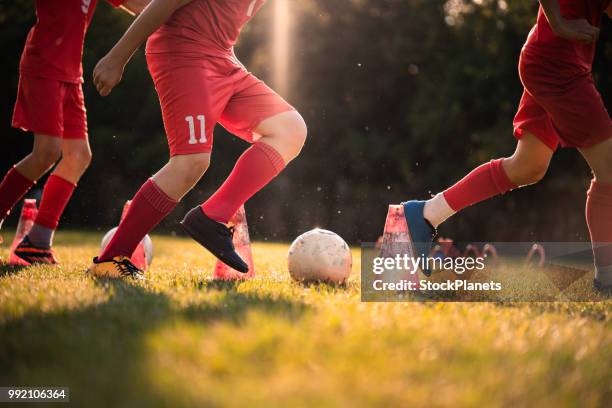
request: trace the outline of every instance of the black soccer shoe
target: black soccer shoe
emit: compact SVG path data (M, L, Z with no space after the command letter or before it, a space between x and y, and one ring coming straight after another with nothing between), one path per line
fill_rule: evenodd
M599 281L595 279L593 281L593 288L595 292L603 296L608 297L612 297L612 285L604 285Z
M249 269L248 265L238 254L235 249L233 242L233 229L210 218L198 206L189 211L180 223L183 229L196 241L209 251L221 261L230 267L242 273L247 273Z

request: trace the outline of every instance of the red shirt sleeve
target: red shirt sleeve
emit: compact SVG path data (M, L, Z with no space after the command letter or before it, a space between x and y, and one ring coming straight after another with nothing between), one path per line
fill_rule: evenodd
M118 7L122 5L122 4L126 2L126 0L105 0L109 3L115 7Z

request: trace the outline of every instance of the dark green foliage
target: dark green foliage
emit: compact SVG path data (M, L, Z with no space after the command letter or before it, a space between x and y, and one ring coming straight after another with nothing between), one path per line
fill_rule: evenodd
M449 185L483 161L513 153L512 122L522 89L517 72L518 55L536 14L536 2L529 0L507 2L508 11L500 8L497 1L486 1L453 25L445 23L444 0L350 0L338 1L292 0L294 19L291 90L287 98L300 110L309 125L309 139L303 153L276 182L253 199L246 207L255 239L285 240L317 224L334 230L350 240L372 241L382 230L387 204L411 198L425 198ZM95 159L65 215L64 227L108 227L116 222L122 205L148 177L166 162L167 148L157 99L141 50L127 68L122 84L106 100L97 96L90 82L91 70L129 24L130 17L101 4L88 35L84 60L90 132ZM504 239L565 240L589 239L583 217L585 190L590 178L588 169L575 151L559 152L544 182L470 209L446 225L442 233L466 240L500 240ZM18 76L18 59L26 33L33 21L33 1L20 0L0 5L0 38L3 75L1 109L5 145L0 160L2 173L29 150L30 139L9 127ZM212 167L199 185L162 226L172 231L185 210L206 198L219 185L246 144L217 129ZM272 1L246 29L237 52L245 64L263 80L272 80L271 26L274 9ZM612 78L604 76L612 60L611 22L606 18L595 66L595 77L608 105L612 97Z

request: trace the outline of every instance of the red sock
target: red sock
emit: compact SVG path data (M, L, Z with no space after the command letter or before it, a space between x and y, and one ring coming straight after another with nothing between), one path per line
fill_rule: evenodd
M11 210L15 205L25 194L32 186L35 182L30 180L24 176L14 167L9 170L0 184L0 223L7 217Z
M178 203L166 195L155 183L151 178L140 189L132 200L126 215L120 224L115 234L106 248L99 257L99 261L108 261L118 256L122 256L131 257L134 251L142 239L170 213Z
M38 214L34 223L51 229L56 229L59 223L59 220L77 185L59 176L52 174L48 179L44 187L39 209Z
M593 180L587 196L586 211L586 218L590 233L592 243L602 247L598 249L594 248L595 265L605 267L612 266L612 251L610 247L612 244L612 184L606 184Z
M498 159L482 165L475 169L460 181L448 189L443 193L446 200L451 208L456 212L476 203L480 202L497 195L505 193L518 187L518 186L511 182L502 166L503 159Z
M227 223L243 204L266 185L284 169L285 163L281 155L272 147L262 142L254 143L239 159L232 172L223 184L201 207L205 214L216 221L223 223Z

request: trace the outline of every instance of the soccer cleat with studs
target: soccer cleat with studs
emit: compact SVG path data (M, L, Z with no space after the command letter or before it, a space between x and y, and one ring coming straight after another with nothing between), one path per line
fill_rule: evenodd
M129 278L137 280L144 280L145 276L144 272L134 265L128 257L122 256L118 256L108 261L99 261L97 257L93 259L93 263L87 271L87 274L99 278Z
M56 265L59 263L55 256L52 248L48 247L37 247L31 243L27 236L22 241L15 249L14 254L25 262L30 265Z

